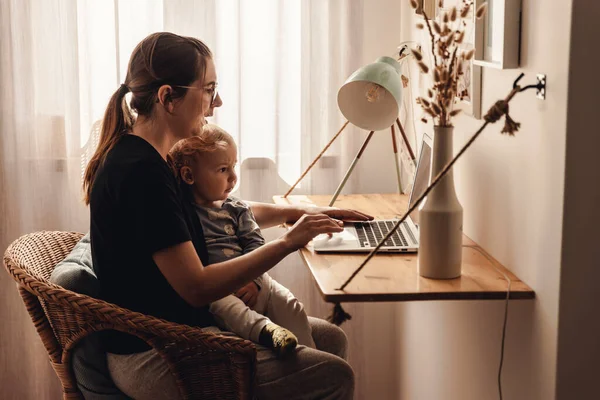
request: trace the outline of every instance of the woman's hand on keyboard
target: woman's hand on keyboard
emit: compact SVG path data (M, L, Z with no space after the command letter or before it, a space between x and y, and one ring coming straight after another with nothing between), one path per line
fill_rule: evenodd
M343 223L324 214L305 214L293 225L289 231L285 234L281 238L291 251L296 250L303 247L315 237L320 234L329 234L343 231Z

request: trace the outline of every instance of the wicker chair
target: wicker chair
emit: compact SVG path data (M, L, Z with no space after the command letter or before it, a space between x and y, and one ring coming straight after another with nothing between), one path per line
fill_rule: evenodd
M66 290L47 281L57 263L64 259L83 235L79 233L43 231L23 236L12 243L5 252L4 263L10 274L18 284L19 292L48 353L53 367L62 383L64 399L83 399L77 387L71 365L71 353L78 341L95 331L113 329L133 334L143 339L153 347L166 359L179 387L183 399L251 399L253 395L254 375L256 359L256 349L251 341L208 333L198 328L173 323L124 309L112 304Z

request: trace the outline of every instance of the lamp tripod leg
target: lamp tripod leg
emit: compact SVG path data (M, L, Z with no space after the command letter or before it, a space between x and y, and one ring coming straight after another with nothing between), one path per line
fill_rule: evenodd
M391 125L391 132L393 148L394 157L397 175L399 193L402 194L403 192L401 177L400 167L398 155L398 147L396 142L396 138L394 126L395 125Z
M350 166L340 184L336 190L330 201L329 206L333 206L337 198L343 189L353 170L358 161L362 155L375 131L371 131L363 143L360 149Z
M403 138L405 144L407 148L414 166L416 166L416 158L414 153L411 147L405 132L400 122L399 118L397 118L396 121L398 127L400 131Z
M287 197L307 174L310 170L338 137L346 127L350 123L347 120L344 124L336 134L327 144L317 156L311 163L298 179L283 196L283 198L287 198Z

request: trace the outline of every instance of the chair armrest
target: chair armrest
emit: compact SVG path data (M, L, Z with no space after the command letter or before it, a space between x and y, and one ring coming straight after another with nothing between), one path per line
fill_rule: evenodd
M256 362L256 347L252 342L244 339L207 332L200 328L171 322L129 310L107 302L67 290L57 285L36 280L14 265L11 272L21 287L39 298L58 341L63 349L62 364L70 365L70 353L81 339L93 332L112 329L128 333L141 338L155 348L166 361L177 382L184 399L251 399L254 385L254 373Z

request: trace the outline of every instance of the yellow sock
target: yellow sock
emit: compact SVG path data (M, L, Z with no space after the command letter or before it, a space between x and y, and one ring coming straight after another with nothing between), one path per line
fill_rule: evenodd
M285 357L293 352L297 345L298 341L295 335L290 331L274 323L268 323L261 332L259 338L259 343L267 347L273 348L279 357Z

